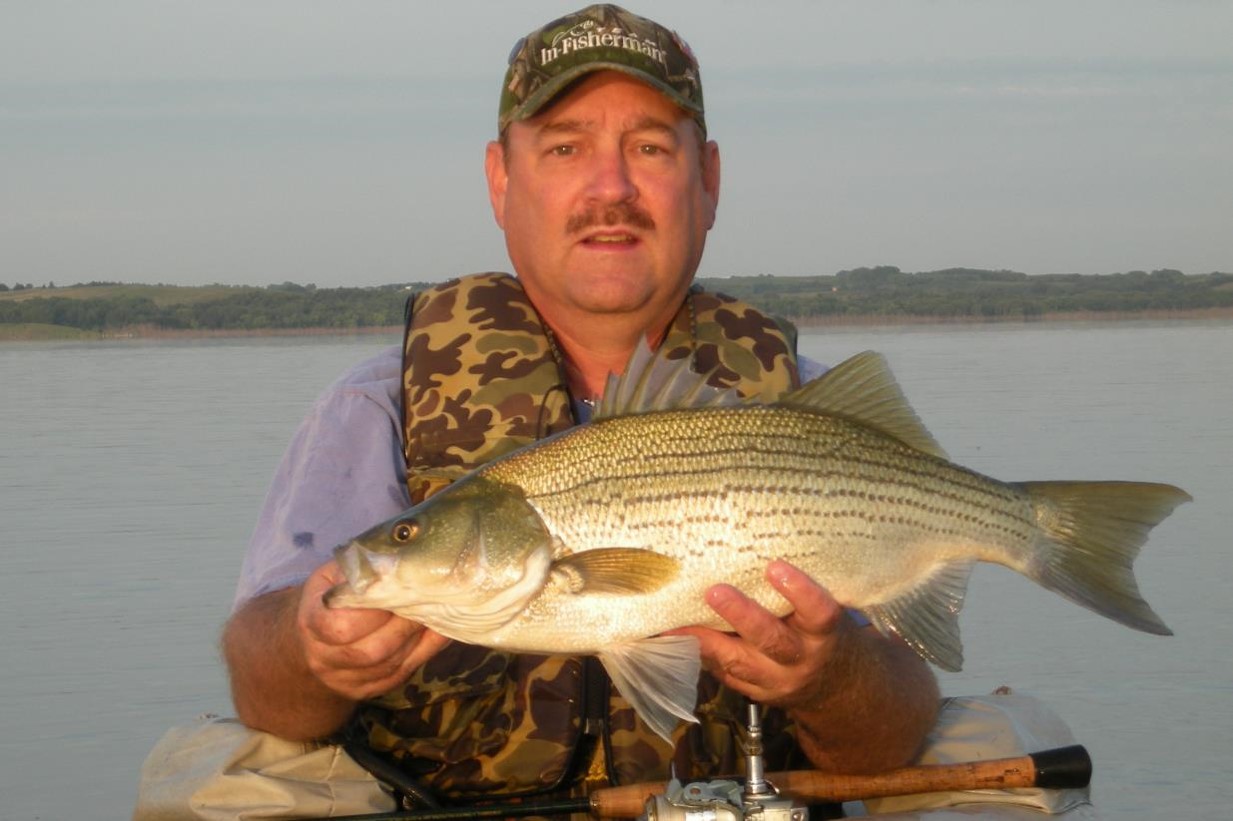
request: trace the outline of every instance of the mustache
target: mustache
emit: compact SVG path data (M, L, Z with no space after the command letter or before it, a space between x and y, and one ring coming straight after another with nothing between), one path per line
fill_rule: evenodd
M633 203L621 202L603 206L597 206L569 217L566 224L567 233L578 233L594 227L623 225L646 230L654 230L656 226L652 216Z

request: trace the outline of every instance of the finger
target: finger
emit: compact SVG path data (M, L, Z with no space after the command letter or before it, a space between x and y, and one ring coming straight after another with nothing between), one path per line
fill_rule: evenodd
M778 618L733 586L726 584L716 584L706 590L705 600L712 609L731 626L733 631L741 635L756 634L759 630L768 629Z
M707 669L719 683L756 701L768 703L774 700L774 692L783 684L782 667L756 652L750 652L748 646L732 648L730 652L721 653L714 663L707 665Z
M445 646L449 640L432 631L420 629L406 638L405 642L388 655L373 659L371 663L356 664L358 655L354 648L327 647L317 658L318 666L314 671L327 686L345 696L358 700L383 694L401 685L421 666Z
M763 655L781 665L795 664L803 657L804 647L800 638L788 623L728 585L717 585L708 590L706 597L712 608L730 624L743 641L728 646L729 667L735 663L746 665L754 660L739 657L737 649L746 643L756 649Z
M425 628L420 624L386 613L381 614L387 617L380 624L349 642L339 643L327 639L319 641L317 649L322 658L328 658L334 666L362 669L390 663L391 659L400 660L416 646Z
M298 616L302 627L314 638L325 643L337 645L348 645L372 633L395 618L390 612L381 610L350 608L330 608L323 601L324 594L335 585L343 581L343 574L335 561L329 561L314 571L306 581L302 590Z
M450 644L452 640L432 630L424 630L417 638L414 650L410 653L402 666L405 678Z
M399 621L414 624L387 611L360 609L334 610L320 607L310 609L305 613L302 623L312 638L320 643L343 647L353 645L384 629L396 631Z
M766 576L771 585L792 605L793 611L785 621L792 627L812 635L825 635L835 629L844 611L828 591L807 574L786 561L774 560L768 566Z
M734 635L703 627L687 627L673 630L665 634L676 635L692 635L698 639L700 654L704 668L723 683L731 685L733 681L745 681L751 677L760 678L757 673L755 661L761 654L750 646L747 641L738 635Z

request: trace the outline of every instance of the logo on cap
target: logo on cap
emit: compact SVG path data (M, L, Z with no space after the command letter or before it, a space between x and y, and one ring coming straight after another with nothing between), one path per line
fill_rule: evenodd
M666 66L667 60L664 52L654 41L641 39L636 32L624 31L618 26L606 27L594 20L588 19L566 31L559 32L553 37L550 46L539 50L540 65L543 66L563 56L583 49L608 48L620 48L646 56Z

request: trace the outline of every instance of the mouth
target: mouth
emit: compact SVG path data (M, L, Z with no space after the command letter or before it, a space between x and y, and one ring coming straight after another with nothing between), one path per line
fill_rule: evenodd
M333 608L343 608L349 606L349 603L358 595L348 582L342 582L332 587L324 593L322 600L326 607Z
M328 608L339 608L365 606L365 594L372 585L379 580L379 576L369 558L368 552L362 548L354 545L343 545L335 549L335 558L345 579L332 587L323 594L322 601Z
M354 546L343 546L335 550L335 558L347 581L346 585L356 593L361 594L376 579L377 575L366 551L362 548Z
M639 237L632 232L617 230L592 233L585 236L581 239L581 244L586 247L602 249L619 249L633 247L641 242Z

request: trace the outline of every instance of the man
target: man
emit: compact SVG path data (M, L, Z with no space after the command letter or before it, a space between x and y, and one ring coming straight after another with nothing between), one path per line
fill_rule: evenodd
M604 690L603 707L581 717L569 712L595 677L583 662L508 657L454 644L418 624L378 610L326 609L321 596L343 578L329 548L406 506L405 471L417 469L421 397L463 405L476 391L437 389L449 368L437 368L411 393L395 355L386 353L352 372L322 398L296 436L272 488L246 560L236 606L222 637L236 709L246 725L288 739L322 739L359 726L364 743L392 753L401 765L451 796L568 792L582 781L667 776L667 761L707 758L717 736L733 733L716 710L701 716L701 729L676 735L676 748L647 752L657 741L627 717L615 720L619 694ZM677 35L614 6L593 6L549 24L525 38L514 52L502 94L498 140L488 145L485 166L492 209L518 279L465 279L416 304L407 346L409 382L430 357L416 330L434 322L466 338L485 324L467 320L459 300L499 291L543 321L534 337L550 351L576 419L644 340L657 346L694 321L703 338L718 314L691 301L690 288L719 201L720 163L717 145L706 138L701 86L694 57ZM876 771L904 764L916 753L935 714L938 695L932 676L914 652L862 625L810 579L784 562L771 562L766 578L794 606L794 614L779 619L726 585L710 589L706 601L736 630L735 635L694 627L711 681L704 683L704 705L724 703L723 693L744 695L774 709L770 726L819 768L845 772ZM577 679L578 691L543 709L516 707L559 679ZM428 477L472 464L443 457L424 467ZM450 702L442 693L460 688L458 678L482 683ZM713 761L693 761L699 771L731 765L719 753ZM786 354L781 361L795 379L795 361ZM488 712L467 712L491 696ZM721 362L728 341L716 344Z

